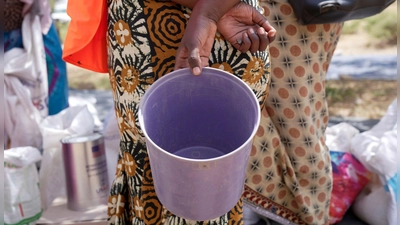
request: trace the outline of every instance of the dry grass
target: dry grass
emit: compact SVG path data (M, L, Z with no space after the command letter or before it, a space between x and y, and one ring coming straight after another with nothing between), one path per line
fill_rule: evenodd
M69 87L75 89L92 89L107 90L111 88L109 80L109 77L107 73L98 73L91 71L75 66L71 64L67 64L68 76Z
M387 108L397 96L397 81L375 80L330 80L326 82L326 90L329 109L329 114L333 116L352 117L358 117L372 119L380 119L386 112Z

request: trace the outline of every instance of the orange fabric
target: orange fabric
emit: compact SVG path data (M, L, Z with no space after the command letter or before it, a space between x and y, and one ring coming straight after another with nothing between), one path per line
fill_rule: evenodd
M71 19L65 41L64 42L63 56L62 57L64 61L89 70L102 73L108 73L107 54L107 41L106 37L107 27L107 4L105 0L89 0L85 1L79 0L68 0L67 12Z

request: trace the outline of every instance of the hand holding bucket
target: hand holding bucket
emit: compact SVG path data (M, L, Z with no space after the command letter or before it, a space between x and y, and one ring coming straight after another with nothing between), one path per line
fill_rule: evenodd
M156 193L161 203L174 214L187 219L200 221L214 219L228 212L236 205L240 198L243 190L247 165L253 138L258 128L260 120L260 108L256 97L246 83L229 73L214 68L203 68L202 74L198 76L193 76L189 69L176 70L162 77L151 86L141 100L139 111L139 121L145 136Z

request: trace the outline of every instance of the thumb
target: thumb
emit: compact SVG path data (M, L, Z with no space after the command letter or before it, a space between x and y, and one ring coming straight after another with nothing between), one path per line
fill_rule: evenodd
M199 49L196 47L192 48L189 48L188 50L189 52L188 63L191 70L194 75L200 75L201 73L201 60L199 52Z

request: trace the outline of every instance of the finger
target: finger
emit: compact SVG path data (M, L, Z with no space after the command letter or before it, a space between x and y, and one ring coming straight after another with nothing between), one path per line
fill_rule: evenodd
M253 28L250 28L248 31L248 35L251 41L251 43L250 52L255 53L259 48L259 44L260 40L258 36L258 35Z
M230 38L231 39L227 39L230 44L234 46L237 50L240 50L241 46L243 42L242 39L238 39Z
M247 33L245 31L242 35L242 43L239 49L242 53L244 53L248 51L249 51L250 48L252 43L251 42L251 41Z
M276 36L276 29L270 24L268 20L265 20L260 26L264 28L264 29L268 34L269 41L270 43L274 41Z
M189 54L188 63L191 70L194 75L200 75L201 73L201 60L198 48L192 48L194 49L189 49Z
M276 32L276 31L274 27L270 24L266 17L254 8L253 7L252 20L252 21L261 27L263 27L266 32L268 33L272 32L274 35Z
M268 33L273 31L276 32L275 28L271 25L267 19L263 20L261 24L257 24L264 28L267 33L268 31Z
M257 31L260 41L259 48L258 50L260 51L264 51L267 47L269 43L269 40L268 33L266 33L263 27L259 27Z
M276 30L274 30L269 32L268 33L269 43L271 43L275 40L276 36Z
M189 67L187 57L184 56L186 51L182 46L180 46L177 51L175 58L175 63L174 70L185 68Z
M253 21L254 22L260 26L264 28L264 29L268 34L269 39L269 43L273 42L275 39L276 34L276 30L269 22L265 17L265 16L260 13L256 10L255 10L252 15L254 16L252 17Z

